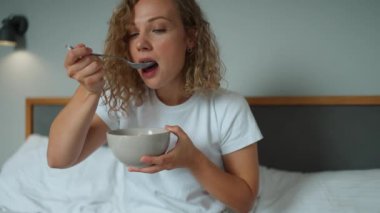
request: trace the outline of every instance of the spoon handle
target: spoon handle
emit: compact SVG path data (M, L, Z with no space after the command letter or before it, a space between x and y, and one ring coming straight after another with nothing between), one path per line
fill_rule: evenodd
M91 55L101 57L109 57L116 58L125 59L121 57L108 55L96 53L92 53ZM73 50L74 48L73 46L69 45L65 45L65 47L69 50Z
M152 66L156 64L155 62L136 63L130 61L123 57L118 56L108 55L96 53L92 53L91 55L101 57L105 57L117 59L121 60L129 64L129 66L136 70L140 69L144 69ZM74 47L66 44L65 47L69 50L75 49L74 48Z

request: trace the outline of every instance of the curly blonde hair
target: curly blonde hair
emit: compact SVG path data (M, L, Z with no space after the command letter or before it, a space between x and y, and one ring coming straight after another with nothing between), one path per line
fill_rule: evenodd
M186 30L191 30L195 32L195 45L193 49L187 52L183 71L185 82L184 89L187 94L191 94L198 91L202 92L219 88L222 77L223 65L220 59L219 53L215 37L199 6L195 0L173 0L177 6L184 26ZM115 60L107 60L106 58L104 63L106 83L103 89L103 94L105 101L109 106L111 111L115 111L119 109L126 110L131 99L142 105L143 100L143 96L147 88L137 72L135 71L125 63ZM129 54L127 25L132 22L133 14L133 8L139 0L122 0L122 2L116 7L110 20L108 33L105 44L105 53L111 55L116 55L130 58Z

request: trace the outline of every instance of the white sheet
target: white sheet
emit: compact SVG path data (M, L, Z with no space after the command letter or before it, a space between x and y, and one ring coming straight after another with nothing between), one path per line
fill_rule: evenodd
M17 212L34 212L75 213L98 212L115 213L122 212L123 191L126 170L124 166L116 160L108 148L102 147L82 163L74 167L62 170L48 168L46 160L47 137L32 134L27 141L4 165L0 174L0 213L2 209L10 209ZM322 212L347 213L353 212L380 213L380 169L356 171L325 172L305 174L293 172L289 172L261 167L260 177L261 181L261 195L258 201L256 211L258 213L275 213L279 212L290 213L318 213Z
M257 212L264 213L276 213L280 212L287 213L324 213L328 212L335 213L380 213L380 169L366 170L321 172L304 174L296 172L289 172L261 167L261 175L262 192L258 203Z
M120 185L116 184L123 181L117 181L117 178L123 178L124 167L116 161L112 154L107 149L102 147L87 159L81 163L69 169L52 169L47 166L46 156L47 138L42 136L33 135L28 138L26 143L4 164L0 176L0 205L14 211L23 212L60 212L64 213L89 212L118 212L117 197Z

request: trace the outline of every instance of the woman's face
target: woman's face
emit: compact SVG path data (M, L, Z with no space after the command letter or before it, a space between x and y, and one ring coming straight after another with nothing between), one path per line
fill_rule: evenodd
M178 10L173 0L141 0L134 6L134 16L128 28L129 44L129 50L133 61L138 62L155 61L157 65L147 69L138 71L141 77L147 86L152 89L182 89L184 82L181 72L185 63L186 50L193 47L193 43L185 30Z

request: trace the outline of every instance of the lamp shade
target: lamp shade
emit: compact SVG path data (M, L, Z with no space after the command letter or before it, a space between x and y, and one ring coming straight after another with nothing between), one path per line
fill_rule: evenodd
M10 16L2 21L2 26L0 30L0 45L12 46L16 46L17 42L20 37L23 37L28 27L28 23L26 18L23 16Z

